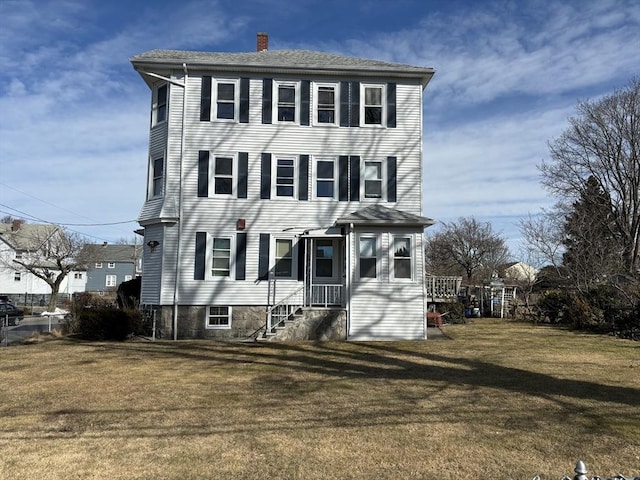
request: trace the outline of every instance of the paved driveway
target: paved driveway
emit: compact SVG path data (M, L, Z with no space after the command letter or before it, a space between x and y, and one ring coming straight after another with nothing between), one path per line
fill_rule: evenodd
M48 332L52 330L61 328L61 320L54 318L49 319L48 317L34 316L26 316L19 324L20 325L3 328L0 337L0 344L4 345L6 344L11 345L22 341L37 332Z

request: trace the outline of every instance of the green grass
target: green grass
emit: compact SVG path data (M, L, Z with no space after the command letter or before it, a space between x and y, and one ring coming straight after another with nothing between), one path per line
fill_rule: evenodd
M259 344L225 344L202 341L161 342L87 343L61 338L0 350L3 373L0 394L0 478L23 479L402 479L529 478L557 479L566 474L572 476L576 460L584 460L591 475L640 474L640 343L612 338L492 320L479 320L473 324L444 327L448 339L419 342Z

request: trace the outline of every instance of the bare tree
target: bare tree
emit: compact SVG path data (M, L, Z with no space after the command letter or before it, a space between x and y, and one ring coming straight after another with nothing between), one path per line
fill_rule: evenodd
M28 236L29 249L9 262L5 259L2 263L11 263L19 265L49 285L52 290L48 307L51 310L55 309L58 294L62 283L68 274L74 270L85 269L90 259L89 255L82 255L81 252L87 241L77 233L70 232L60 227L51 225L30 225L29 232L17 231L17 235Z
M581 101L577 107L577 115L569 120L570 126L560 137L550 143L551 160L541 164L542 183L551 193L563 200L563 206L571 205L585 198L586 192L595 185L607 200L606 208L609 214L590 219L590 231L594 231L593 222L602 222L597 230L608 233L602 239L607 242L615 241L618 245L609 245L620 250L623 269L622 273L636 275L640 268L640 79L636 78L625 87L604 98L594 101ZM581 234L585 236L591 234L586 231Z
M464 274L470 284L475 280L486 279L503 263L509 258L509 252L504 239L498 234L494 233L490 223L478 222L474 217L460 218L457 222L443 223L443 228L433 235L426 238L425 255L428 272L438 275Z

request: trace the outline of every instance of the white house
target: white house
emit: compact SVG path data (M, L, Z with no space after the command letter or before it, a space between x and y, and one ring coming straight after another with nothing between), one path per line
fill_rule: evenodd
M52 237L59 233L59 226L47 224L29 224L16 220L9 224L0 224L0 294L9 296L12 300L24 304L38 303L43 299L48 303L48 298L51 293L51 287L43 280L33 274L16 262L22 260L28 263L30 259L40 257L40 251L45 243ZM86 282L86 271L72 271L64 279L60 287L59 293L70 295L77 292L84 291Z
M434 74L433 69L310 51L267 49L267 34L258 34L258 50L250 53L213 53L155 50L132 57L131 62L151 90L151 117L146 200L138 218L144 238L141 304L154 312L165 330L176 338L243 338L279 332L286 338L397 339L421 339L426 338L422 233L433 221L422 216L422 92Z

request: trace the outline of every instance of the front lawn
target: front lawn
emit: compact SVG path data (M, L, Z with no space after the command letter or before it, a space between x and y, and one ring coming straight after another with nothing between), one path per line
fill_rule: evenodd
M75 479L449 479L500 478L558 480L565 474L571 476L577 459L586 462L590 476L640 475L640 343L567 331L555 328L481 319L472 324L443 327L448 339L417 342L220 344L206 341L93 343L62 338L1 349L0 426L0 478L20 480Z

